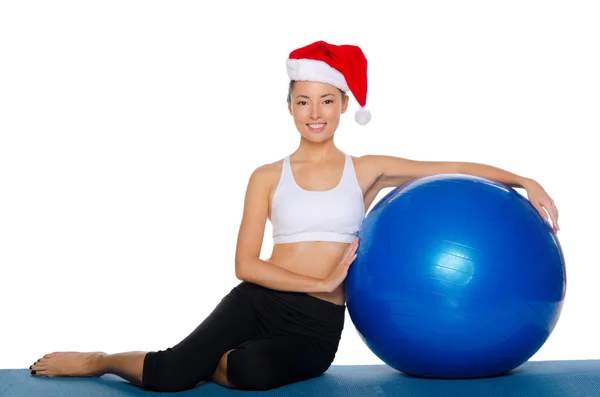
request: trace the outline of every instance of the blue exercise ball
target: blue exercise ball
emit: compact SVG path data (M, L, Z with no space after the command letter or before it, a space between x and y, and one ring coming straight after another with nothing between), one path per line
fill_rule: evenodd
M487 179L461 174L439 174L417 179L396 188L380 200L365 218L358 234L360 240L356 259L350 267L346 281L347 306L350 317L360 336L370 350L386 364L407 375L451 379L496 376L513 370L531 358L547 340L559 319L566 290L565 262L560 244L550 226L526 198L510 187Z

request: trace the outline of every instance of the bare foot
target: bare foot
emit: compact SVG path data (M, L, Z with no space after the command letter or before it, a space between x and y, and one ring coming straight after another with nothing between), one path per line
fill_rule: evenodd
M32 375L41 376L47 376L51 377L56 376L93 377L101 376L104 374L100 362L105 353L101 352L56 352L47 354L34 363L30 368Z

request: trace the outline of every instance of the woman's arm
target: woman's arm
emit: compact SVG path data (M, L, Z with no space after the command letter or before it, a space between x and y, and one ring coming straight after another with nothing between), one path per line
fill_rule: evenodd
M269 262L264 261L259 258L264 236L266 222L268 218L270 190L278 180L278 174L273 171L273 165L266 165L256 169L250 177L246 192L242 219L239 231L235 259L235 272L238 279L251 282L275 290L302 292L324 292L327 288L324 280L294 273Z
M458 162L457 166L459 173L477 176L502 183L514 188L521 188L528 189L526 188L535 182L533 180L493 166L485 164L468 162Z
M366 157L373 173L377 176L378 182L384 186L396 186L409 180L435 174L448 174L452 173L473 175L502 183L513 188L525 188L530 201L544 219L551 222L555 233L560 229L558 222L558 210L553 200L540 184L536 181L490 165L470 162L416 161L392 156L370 155Z
M255 257L246 259L243 264L239 264L236 268L239 269L236 273L238 279L251 282L258 285L275 290L312 293L317 292L326 292L327 288L324 279L315 278L295 273L278 266Z
M450 174L452 173L473 175L496 181L512 187L525 188L534 183L531 179L507 171L490 165L468 162L444 161L420 161L407 159L398 157L379 155L367 155L370 167L374 169L379 180L383 181L386 186L394 186L394 181L404 181L436 174Z

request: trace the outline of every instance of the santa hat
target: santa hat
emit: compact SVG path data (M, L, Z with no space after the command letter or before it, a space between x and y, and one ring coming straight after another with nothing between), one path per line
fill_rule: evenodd
M320 40L304 47L295 50L291 52L287 61L287 70L290 80L303 81L312 81L330 84L344 91L350 90L361 107L355 114L355 121L361 125L367 124L371 118L370 112L365 109L367 90L367 61L362 51L358 46L348 45L332 45Z

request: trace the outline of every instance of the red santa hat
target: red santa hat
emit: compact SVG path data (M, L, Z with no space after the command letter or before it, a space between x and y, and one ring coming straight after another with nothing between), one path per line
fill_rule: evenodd
M330 84L344 91L350 90L361 107L355 114L355 121L361 125L367 124L371 119L371 113L365 109L367 90L367 60L359 46L347 45L332 45L320 40L304 47L291 51L287 61L287 70L290 80L301 81L312 81Z

